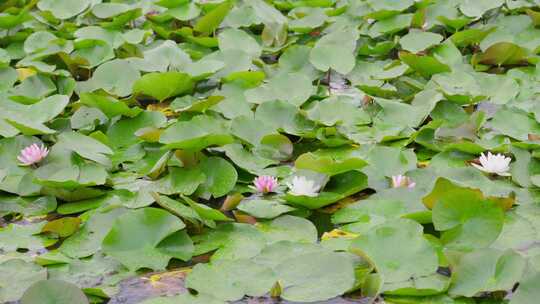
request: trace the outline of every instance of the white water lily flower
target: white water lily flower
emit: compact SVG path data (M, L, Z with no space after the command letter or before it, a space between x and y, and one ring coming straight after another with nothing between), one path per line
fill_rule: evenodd
M402 175L398 175L396 176L392 176L391 180L392 180L391 184L392 188L406 187L410 189L415 187L416 185L416 183L410 178L406 176Z
M306 196L313 197L317 196L321 186L316 185L316 182L307 178L303 176L294 176L291 183L286 183L290 190L289 193L292 195L298 196L302 195Z
M472 163L473 166L478 169L487 173L500 175L501 176L510 176L509 169L509 165L512 158L506 157L502 154L498 154L494 155L490 152L488 152L487 157L483 152L479 159L481 165L476 164Z

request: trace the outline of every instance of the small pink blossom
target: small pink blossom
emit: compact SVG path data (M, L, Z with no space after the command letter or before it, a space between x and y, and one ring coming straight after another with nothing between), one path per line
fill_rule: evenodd
M412 181L412 179L406 176L402 175L398 175L396 176L392 176L392 180L391 184L392 188L397 188L401 187L414 188L416 185L416 183Z
M42 160L47 156L49 152L48 148L43 145L39 146L35 143L21 150L20 155L16 158L23 164L21 165L27 166L38 163Z
M265 175L255 178L253 182L256 190L261 193L265 193L274 192L278 185L278 182L276 178L271 176Z

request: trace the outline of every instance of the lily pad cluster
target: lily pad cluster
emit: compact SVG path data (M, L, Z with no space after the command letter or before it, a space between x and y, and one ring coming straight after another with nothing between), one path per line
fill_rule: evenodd
M538 303L540 291L540 6L534 0L6 0L0 5L0 303L83 303L213 303L271 301L324 303L340 296L351 302L406 304ZM146 282L147 293L125 299L125 289L134 279Z

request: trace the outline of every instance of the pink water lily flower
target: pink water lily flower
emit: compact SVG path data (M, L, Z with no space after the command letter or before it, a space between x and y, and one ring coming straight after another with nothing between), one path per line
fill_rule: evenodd
M266 175L264 175L256 178L255 178L253 182L256 190L261 193L265 193L274 192L278 185L278 181L275 177Z
M39 146L35 143L21 150L20 154L17 158L21 163L21 164L25 166L29 166L38 163L42 160L47 156L49 152L48 148L43 145Z
M414 188L416 185L416 183L412 181L412 179L406 176L402 175L398 175L396 176L392 176L392 180L391 184L392 188L397 188L401 187Z

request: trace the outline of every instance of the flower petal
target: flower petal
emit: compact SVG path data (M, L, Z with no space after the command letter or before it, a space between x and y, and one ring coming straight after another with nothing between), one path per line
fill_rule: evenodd
M471 163L471 165L480 170L484 172L486 172L491 173L482 166L474 163Z

